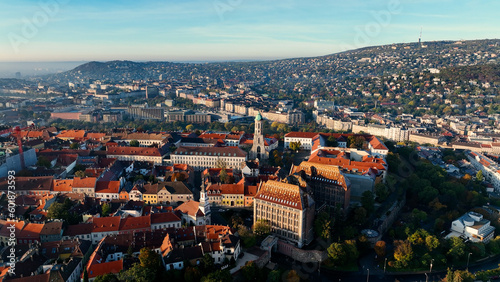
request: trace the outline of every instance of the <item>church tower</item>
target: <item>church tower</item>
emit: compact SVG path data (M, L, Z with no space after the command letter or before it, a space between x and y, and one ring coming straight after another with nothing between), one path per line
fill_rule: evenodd
M202 180L200 195L199 205L199 209L205 214L205 224L211 224L211 215L210 204L207 195L207 190L206 192L204 181Z
M268 153L265 149L265 142L263 132L263 121L260 112L256 115L255 120L255 128L254 132L253 145L250 152L250 159L268 160Z

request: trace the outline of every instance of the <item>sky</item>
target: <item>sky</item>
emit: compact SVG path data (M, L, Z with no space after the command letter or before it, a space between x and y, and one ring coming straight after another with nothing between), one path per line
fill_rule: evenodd
M327 0L300 1L290 0L162 0L105 0L15 0L0 3L0 62L98 61L119 60L150 61L200 61L261 60L325 55L360 47L417 41L422 30L422 41L485 39L500 38L500 1L496 0Z

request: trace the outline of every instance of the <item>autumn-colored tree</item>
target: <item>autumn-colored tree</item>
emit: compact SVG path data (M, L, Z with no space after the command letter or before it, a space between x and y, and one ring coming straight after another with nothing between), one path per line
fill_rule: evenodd
M269 222L261 219L256 221L253 227L254 232L257 236L262 237L266 236L270 233L271 229Z
M82 170L78 170L80 171L76 171L74 174L75 177L84 178L85 176L85 172Z
M386 242L381 240L382 241L377 241L374 247L374 249L378 257L379 258L383 258L385 256L386 252Z
M414 253L411 244L408 240L403 241L401 240L395 240L394 243L395 246L394 257L398 263L399 266L406 267L413 258Z

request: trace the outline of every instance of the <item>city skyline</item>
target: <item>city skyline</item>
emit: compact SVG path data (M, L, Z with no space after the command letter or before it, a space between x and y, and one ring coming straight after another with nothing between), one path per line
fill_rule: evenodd
M402 1L397 0L377 1L357 1L353 3L334 3L319 1L311 4L298 1L280 1L271 5L262 1L227 0L205 1L194 0L176 4L169 1L107 1L103 3L95 1L77 2L66 0L34 1L26 0L6 5L1 11L0 32L4 38L0 44L2 51L0 62L33 61L97 61L120 60L149 61L204 61L261 60L319 56L369 46L418 41L420 31L423 30L422 41L499 38L496 27L500 21L495 16L496 7L500 8L500 3L492 1L479 5L476 1Z

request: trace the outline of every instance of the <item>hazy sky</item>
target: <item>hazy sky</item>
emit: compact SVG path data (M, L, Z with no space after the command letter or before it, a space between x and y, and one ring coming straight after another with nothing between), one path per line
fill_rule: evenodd
M264 59L323 55L354 48L366 46L417 41L423 26L423 41L446 40L500 38L500 1L496 0L331 0L296 1L292 0L179 0L173 1L139 0L15 0L0 3L0 61L78 61L126 59L131 60L171 60L175 61L255 59Z

